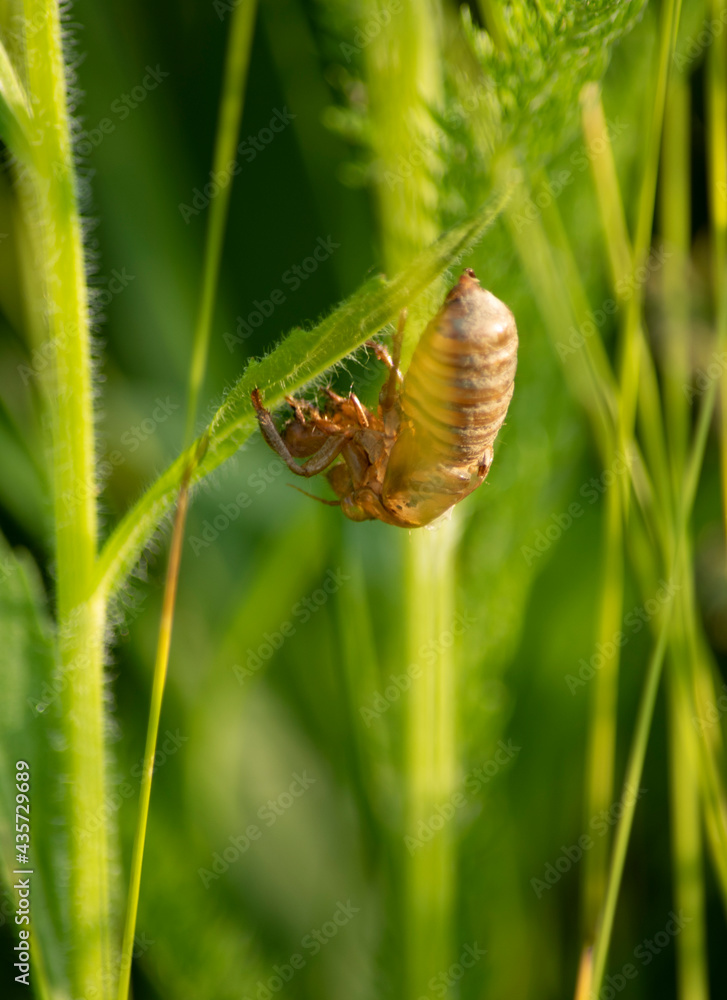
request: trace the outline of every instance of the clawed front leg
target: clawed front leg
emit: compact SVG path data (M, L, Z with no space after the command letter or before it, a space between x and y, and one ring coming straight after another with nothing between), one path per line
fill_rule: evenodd
M289 450L277 429L268 410L264 407L258 388L251 393L251 397L262 435L267 444L279 455L294 474L307 478L314 476L326 469L340 453L347 441L346 435L342 434L330 435L319 450L304 462L299 464Z
M389 367L389 375L381 391L379 399L382 414L385 418L388 411L392 410L395 406L399 385L404 380L399 369L404 331L407 318L407 310L403 309L400 314L396 333L393 344L393 354L390 358L388 353L378 345L373 345L378 357Z

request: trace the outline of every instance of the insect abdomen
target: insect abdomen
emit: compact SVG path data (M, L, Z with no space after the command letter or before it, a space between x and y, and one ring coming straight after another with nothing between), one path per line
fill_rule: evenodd
M515 321L509 309L491 293L481 288L473 273L466 271L438 314L427 327L415 351L405 379L401 398L402 426L390 456L383 488L383 500L388 509L411 515L419 524L435 518L482 482L491 463L493 443L504 420L513 391L518 341Z

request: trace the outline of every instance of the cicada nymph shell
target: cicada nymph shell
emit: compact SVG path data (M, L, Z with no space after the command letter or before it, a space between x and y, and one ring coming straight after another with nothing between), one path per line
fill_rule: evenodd
M492 463L494 441L505 419L514 388L518 343L516 323L508 307L487 290L482 289L472 270L466 270L422 335L407 371L400 400L402 422L389 459L382 492L383 505L404 520L426 525L483 483Z
M481 287L473 271L467 268L425 330L415 350L402 387L398 368L403 319L395 343L393 359L381 345L370 343L390 370L375 413L364 407L352 392L347 399L328 390L329 404L322 413L312 404L289 399L296 415L279 434L256 389L252 396L263 436L296 475L309 477L324 471L339 500L326 502L341 506L347 517L357 521L377 519L402 527L418 527L431 523L484 482L492 462L494 441L504 421L513 392L518 343L515 319L506 305Z

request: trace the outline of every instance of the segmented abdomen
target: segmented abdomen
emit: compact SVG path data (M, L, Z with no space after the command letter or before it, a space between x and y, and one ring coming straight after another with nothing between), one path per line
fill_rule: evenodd
M465 272L440 311L427 327L414 353L403 387L402 409L416 430L426 435L441 454L459 463L479 461L487 446L491 446L504 420L513 391L517 357L518 338L514 318L509 309L491 293L481 288L477 279Z
M515 319L507 306L488 291L482 289L473 272L466 270L420 339L405 378L401 397L402 425L388 462L382 493L385 505L399 514L426 523L422 518L433 519L477 487L483 480L490 465L494 440L505 418L514 387L518 341Z

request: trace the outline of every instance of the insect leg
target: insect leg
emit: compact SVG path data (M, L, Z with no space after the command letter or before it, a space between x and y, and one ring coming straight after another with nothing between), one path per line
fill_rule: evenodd
M358 422L363 427L369 427L369 421L365 409L356 395L351 391L349 395L349 399L354 408Z
M391 370L394 366L391 356L385 346L373 340L365 341L365 346L373 350L377 358Z
M393 343L393 351L389 375L381 391L379 402L383 415L394 407L397 395L398 385L403 380L399 368L404 331L407 318L407 310L403 309L400 314L397 329Z
M256 387L251 396L262 435L268 445L279 455L294 474L308 478L322 472L340 453L346 443L347 439L345 435L333 435L327 439L320 449L301 464L297 463L278 431L268 410L263 406L259 391Z
M485 450L478 467L478 473L482 478L486 477L492 464L494 456L493 448L489 445Z

